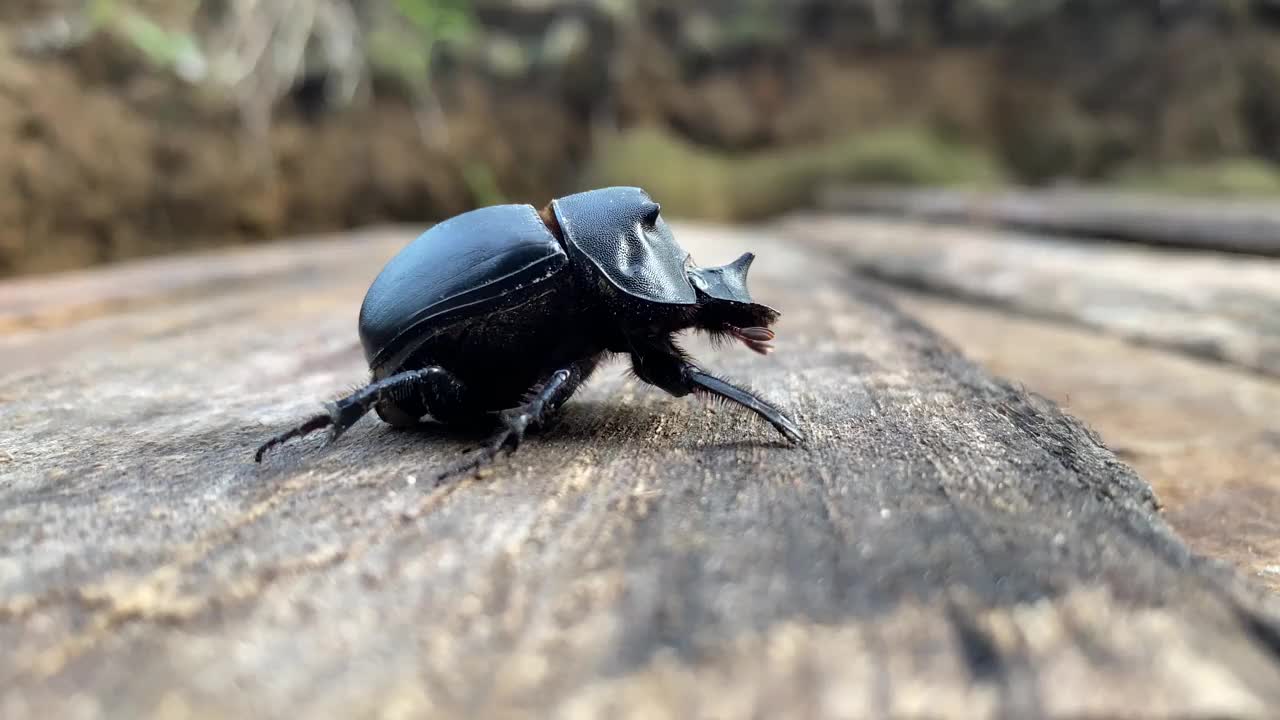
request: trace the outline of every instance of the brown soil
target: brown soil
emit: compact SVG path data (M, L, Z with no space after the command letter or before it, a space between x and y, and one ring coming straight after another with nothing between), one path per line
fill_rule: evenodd
M102 40L79 49L70 58L39 62L0 56L0 137L13 139L0 147L0 275L76 268L127 257L388 221L434 219L462 211L478 202L463 171L470 162L491 170L503 195L545 201L551 195L540 183L564 175L583 132L556 104L531 90L513 96L511 103L498 103L477 78L462 77L452 84L446 127L449 144L431 142L439 133L424 133L411 104L390 93L340 115L310 117L296 108L284 108L266 137L255 138L229 103L207 98L149 71L117 46ZM523 142L532 132L545 139L544 143Z
M403 92L383 92L354 109L321 112L290 100L264 138L248 133L234 107L168 80L122 46L101 37L55 59L33 60L7 49L0 33L0 275L78 267L137 255L385 221L427 222L499 198L538 204L577 186L593 140L589 127L601 120L623 127L656 126L707 147L732 151L811 145L889 126L916 125L999 157L1014 180L1105 179L1135 165L1209 162L1238 156L1280 158L1280 50L1274 35L1278 22L1242 19L1241 11L1209 10L1157 13L1143 3L1092 3L1106 11L1074 12L1068 2L1060 13L1010 30L999 24L961 27L910 14L899 36L878 36L867 17L841 18L822 13L866 13L861 3L797 2L784 42L691 47L686 40L702 5L676 5L636 2L652 11L621 29L590 20L587 46L557 68L532 64L519 78L495 72L481 54L460 58L439 85L447 134L424 133ZM565 14L554 2L544 9L490 13L485 31L536 48ZM58 0L19 0L0 9L0 23L37 17Z

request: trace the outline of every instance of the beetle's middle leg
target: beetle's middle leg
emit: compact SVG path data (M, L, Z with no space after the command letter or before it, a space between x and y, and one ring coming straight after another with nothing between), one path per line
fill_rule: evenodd
M384 408L397 420L394 415L400 407L440 405L444 406L455 405L459 402L464 388L459 380L446 369L436 366L402 372L372 383L343 398L327 404L327 412L313 416L297 426L270 439L257 449L254 460L259 463L267 450L290 439L303 436L327 427L330 442L335 440L377 405L381 414Z
M705 394L721 398L747 408L762 417L790 441L799 442L803 440L803 434L799 427L780 410L751 391L709 373L698 366L673 342L666 340L643 347L637 347L631 352L633 370L640 379L656 386L677 397L683 397L692 393Z
M546 423L552 413L559 409L588 378L599 364L599 357L592 357L556 371L531 391L523 404L501 411L498 415L502 428L486 445L461 464L439 474L438 480L475 470L492 461L503 450L514 452L522 441L527 430L538 428Z

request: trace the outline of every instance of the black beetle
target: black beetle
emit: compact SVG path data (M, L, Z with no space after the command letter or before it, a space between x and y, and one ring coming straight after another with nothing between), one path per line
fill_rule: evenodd
M699 369L674 341L674 334L689 328L740 341L757 353L769 353L778 311L752 301L746 286L751 252L723 267L699 267L676 242L656 203L639 187L609 187L559 198L540 211L529 205L498 205L466 212L433 226L390 260L369 288L359 314L359 334L372 374L371 384L326 406L328 410L265 442L254 456L258 462L272 445L328 427L331 442L372 409L392 426L413 426L427 418L443 424L469 425L496 414L502 429L474 458L453 471L477 468L505 449L516 450L527 429L544 424L610 353L629 353L635 376L677 397L701 392L737 403L759 414L793 443L803 438L797 424L753 393Z

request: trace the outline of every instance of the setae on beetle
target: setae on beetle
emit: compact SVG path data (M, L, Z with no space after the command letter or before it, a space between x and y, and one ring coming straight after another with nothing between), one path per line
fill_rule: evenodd
M433 226L391 259L370 286L359 313L359 336L373 376L369 385L326 406L326 411L265 442L254 456L259 463L268 448L326 427L331 443L372 409L392 426L413 426L425 421L464 426L497 419L501 427L491 441L459 467L441 474L439 478L480 467L504 450L515 451L528 429L542 426L609 355L626 353L636 377L680 398L693 392L715 396L755 411L793 443L803 440L800 427L775 407L750 391L700 369L673 340L676 333L694 328L720 339L733 339L762 354L770 352L778 311L752 301L746 284L752 253L722 267L699 267L676 242L656 203L639 187L608 187L559 198L540 211L529 205L498 205L469 211Z

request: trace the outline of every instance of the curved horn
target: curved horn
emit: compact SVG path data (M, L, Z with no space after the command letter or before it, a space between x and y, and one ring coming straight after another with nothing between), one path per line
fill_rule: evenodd
M744 285L751 265L755 259L755 255L751 252L747 252L725 267L725 270L730 271L741 279Z
M717 299L745 303L753 303L747 288L747 273L755 257L753 253L747 252L731 263L722 266L708 267L692 267L687 272L695 286L708 295Z

